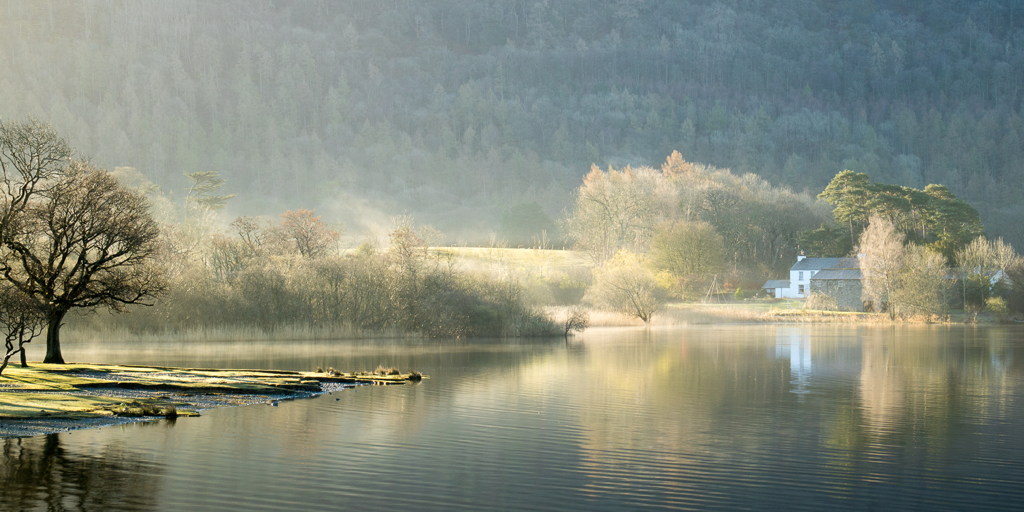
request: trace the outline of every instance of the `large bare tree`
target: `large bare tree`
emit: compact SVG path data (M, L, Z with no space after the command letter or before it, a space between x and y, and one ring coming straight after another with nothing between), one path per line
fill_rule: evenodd
M41 189L54 179L69 162L73 152L68 143L48 126L34 120L30 120L22 123L0 122L0 242L10 235L10 230L19 220L31 201Z
M628 167L620 172L610 168L608 172L604 172L594 165L576 194L574 203L564 222L564 231L574 242L576 247L589 253L600 264L614 256L621 248L641 253L647 250L655 225L664 219L675 203L675 191L661 175L648 167L633 169Z
M35 301L45 316L47 326L45 363L63 363L59 333L65 315L72 309L106 307L118 311L131 304L145 304L166 287L162 275L151 259L157 248L158 230L144 194L124 188L110 173L83 162L71 160L69 147L47 127L34 122L17 125L5 124L0 132L0 160L4 163L2 232L0 266L4 278L20 292Z
M893 319L897 311L890 302L896 293L899 274L903 264L904 255L903 234L898 232L889 220L877 215L871 215L867 228L860 237L861 269L864 277L863 300L870 300L879 311L885 309Z

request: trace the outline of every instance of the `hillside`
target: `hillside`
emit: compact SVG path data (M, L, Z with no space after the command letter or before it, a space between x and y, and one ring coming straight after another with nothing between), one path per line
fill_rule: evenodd
M514 0L174 1L53 0L46 2L7 2L0 12L0 114L7 120L31 115L50 123L99 165L135 167L170 194L184 194L184 172L217 171L226 179L234 213L275 214L290 208L309 207L353 227L381 224L390 214L407 213L438 226L454 240L482 243L510 208L536 201L550 217L558 217L593 161L602 167L660 163L675 149L687 160L758 175L774 183L817 194L843 168L866 173L875 181L917 187L939 182L978 208L990 235L1002 235L1019 247L1024 241L1024 179L1024 125L1020 116L1024 63L1024 34L1017 2L749 0L702 3L663 1Z

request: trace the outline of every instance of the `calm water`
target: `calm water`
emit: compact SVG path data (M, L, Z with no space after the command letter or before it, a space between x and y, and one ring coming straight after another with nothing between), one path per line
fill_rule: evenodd
M512 343L440 341L155 344L87 347L70 343L64 351L69 360L217 367L249 367L309 370L318 365L368 370L382 364L423 371L432 377L420 385L362 388L270 407L264 405L207 411L205 416L4 441L0 510L287 510L365 506L410 510L460 509L621 510L648 508L685 509L1024 510L1024 328L786 326L704 326L655 329L593 329L570 341Z

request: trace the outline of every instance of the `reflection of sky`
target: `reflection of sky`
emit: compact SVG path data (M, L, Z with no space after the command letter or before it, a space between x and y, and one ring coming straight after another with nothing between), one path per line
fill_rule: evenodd
M791 329L777 329L775 352L776 357L782 359L788 357L790 362L790 376L791 392L801 394L806 393L812 369L811 346L810 335L801 329L795 328Z

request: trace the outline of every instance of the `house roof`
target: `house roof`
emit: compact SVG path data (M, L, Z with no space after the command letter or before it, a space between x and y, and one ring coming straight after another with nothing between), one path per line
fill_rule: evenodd
M844 258L821 258L823 259L836 260L831 267L824 268L811 276L811 281L830 279L833 280L859 280L863 278L860 268L860 260L855 257L846 257Z
M790 270L813 270L840 269L844 268L849 269L853 269L860 268L860 260L855 257L844 257L840 258L807 258L794 264Z
M859 269L826 269L818 272L811 277L810 281L831 280L861 280L863 276Z
M830 270L851 269L860 269L860 259L856 257L844 257L846 258L841 258L839 262L833 266L829 268Z
M795 263L791 268L792 271L823 270L821 269L832 268L842 260L847 258L806 258Z
M787 288L791 286L790 280L769 280L760 288L764 289Z

